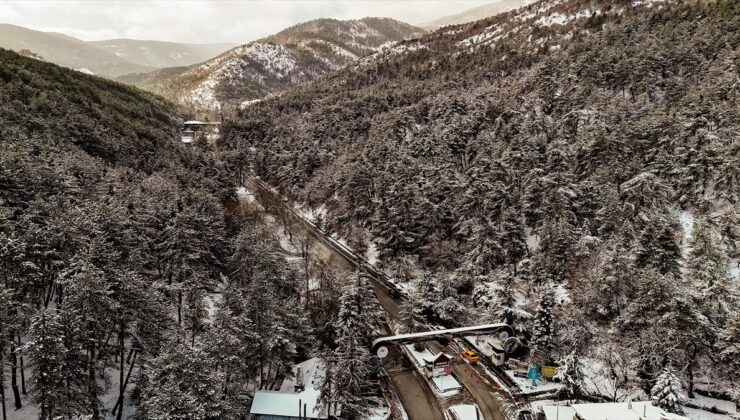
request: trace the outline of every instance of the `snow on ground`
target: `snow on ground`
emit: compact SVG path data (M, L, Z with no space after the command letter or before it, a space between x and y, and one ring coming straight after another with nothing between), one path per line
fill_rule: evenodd
M694 223L695 220L693 214L688 211L682 210L678 216L679 222L682 228L682 254L684 258L687 256L690 251L689 243L692 235Z
M222 299L222 293L208 293L205 300L206 304L207 317L208 323L212 322L213 318L218 307Z
M367 248L366 255L366 259L370 264L375 265L377 264L378 260L378 252L377 247L375 243L371 241Z
M704 395L695 394L695 398L691 398L685 397L685 401L686 403L709 409L715 407L721 410L729 413L733 413L740 414L736 412L736 406L734 402L703 396Z
M319 218L326 220L327 208L323 205L317 208L306 208L295 202L294 207L295 209L301 216L315 224Z
M528 233L526 237L526 244L530 252L534 252L538 250L540 242L540 236L537 234L532 233Z
M462 388L461 384L457 380L453 375L445 375L436 377L430 379L435 388L435 392L445 397L457 394Z
M525 378L516 376L514 370L505 370L505 373L520 387L522 395L523 394L548 393L557 391L563 387L562 384L545 380L538 380L536 386L532 388L532 380Z
M378 408L371 410L371 411L367 419L370 420L386 420L390 418L390 413L388 409L389 408Z
M733 417L726 415L712 413L707 411L689 408L684 408L685 412L685 416L689 417L692 420L729 420L733 418Z
M571 302L570 292L565 288L563 284L559 284L554 287L554 292L557 303L562 304L566 304Z

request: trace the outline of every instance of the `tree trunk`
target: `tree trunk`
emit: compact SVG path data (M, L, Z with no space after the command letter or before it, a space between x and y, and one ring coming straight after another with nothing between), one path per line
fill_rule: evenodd
M20 365L21 385L21 391L23 395L27 394L25 377L24 368L24 360L22 352L19 357L20 361ZM18 346L22 348L22 342L20 333L18 333ZM0 366L2 366L1 362Z
M123 382L123 386L121 392L121 396L117 402L113 409L113 414L117 413L117 420L121 419L123 407L123 394L126 388L134 366L138 352L134 350L133 357L130 364L129 368L124 381Z
M178 302L177 306L178 320L178 326L182 326L182 291L178 289Z
M689 398L695 398L694 391L694 376L693 372L694 366L694 361L696 357L696 350L693 348L690 354L688 366L688 370L687 375L688 373L689 384L687 394Z
M99 412L97 394L97 388L95 370L95 355L96 351L95 344L91 342L89 350L90 355L88 363L88 395L89 399L88 401L91 419L95 420L99 419Z
M22 408L22 404L19 389L17 382L17 358L15 342L13 339L14 334L11 334L11 343L10 347L11 359L11 388L13 392L14 400L14 405L16 410Z
M3 350L0 345L0 402L2 413L2 419L7 420L6 408L5 401L4 378L3 365L4 367L3 360Z
M116 416L116 420L121 420L122 416L122 408L124 396L125 388L124 369L125 371L125 343L124 339L125 325L125 321L122 314L121 319L119 337L120 362L119 381L119 396L116 405L119 409Z

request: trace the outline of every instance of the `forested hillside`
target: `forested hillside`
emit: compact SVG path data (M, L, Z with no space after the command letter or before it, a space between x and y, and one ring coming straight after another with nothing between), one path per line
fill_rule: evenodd
M114 418L179 419L240 418L249 409L246 389L266 377L281 374L303 348L297 337L305 330L302 310L286 304L297 298L290 268L274 252L273 236L225 209L233 199L220 166L205 148L187 147L179 141L178 111L169 103L144 91L0 50L0 349L0 381L6 418Z
M388 18L364 18L357 20L318 19L293 26L271 36L232 49L203 63L187 67L168 68L149 73L127 75L118 79L123 82L133 84L162 95L176 102L202 110L244 107L264 97L354 63L357 59L372 54L384 45L422 34L422 29Z
M225 128L223 147L230 149L231 166L251 166L260 177L310 207L326 209L325 226L360 251L376 246L384 269L411 283L411 304L422 305L434 317L463 325L485 320L507 321L526 339L538 360L558 360L572 353L593 361L591 375L608 378L613 389L650 391L658 372L675 367L693 397L693 387L737 392L740 333L738 261L740 228L740 118L739 89L740 2L734 1L641 2L568 0L539 2L520 10L477 22L439 30L367 58L360 65L298 87L242 110L237 121Z

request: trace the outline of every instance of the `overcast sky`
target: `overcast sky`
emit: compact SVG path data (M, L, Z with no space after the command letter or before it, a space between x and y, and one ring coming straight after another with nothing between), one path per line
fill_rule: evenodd
M97 40L123 37L127 38L160 40L180 42L203 43L226 41L244 43L277 32L293 24L321 17L344 19L378 16L390 17L414 24L425 22L483 4L494 2L495 0L272 0L158 0L154 1L132 0L109 1L95 0L26 0L22 1L0 0L0 22L14 24L38 30L60 32L85 40Z

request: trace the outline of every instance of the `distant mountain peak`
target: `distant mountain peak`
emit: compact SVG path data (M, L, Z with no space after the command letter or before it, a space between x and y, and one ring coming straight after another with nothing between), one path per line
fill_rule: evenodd
M177 69L166 69L147 74L129 75L118 79L123 82L132 83L165 96L175 101L201 109L217 109L225 106L234 107L245 106L264 97L281 91L301 82L309 80L346 66L374 53L391 43L424 35L424 30L393 19L369 17L355 20L317 19L295 25L267 37L234 48L201 64Z

